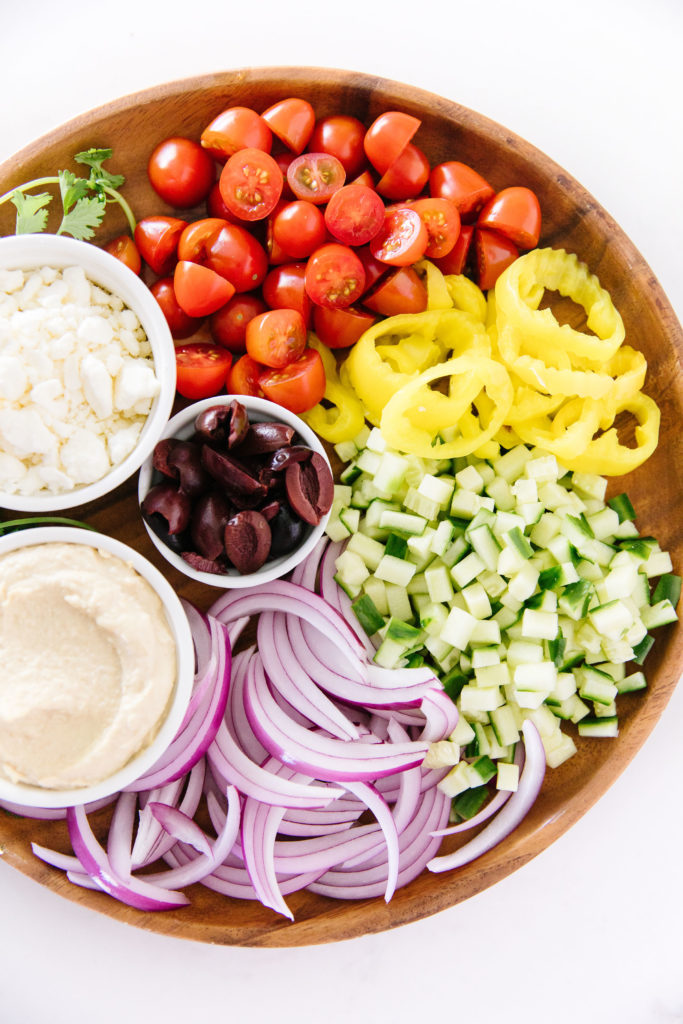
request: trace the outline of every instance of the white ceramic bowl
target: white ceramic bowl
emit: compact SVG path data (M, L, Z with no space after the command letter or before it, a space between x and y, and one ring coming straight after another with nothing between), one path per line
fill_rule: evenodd
M126 458L97 481L61 493L42 492L36 495L24 495L0 491L0 506L18 511L49 512L77 507L104 496L133 475L153 448L170 416L174 399L176 375L174 345L167 323L156 300L144 283L124 264L106 251L90 243L52 234L32 234L0 238L0 269L15 269L28 270L45 266L61 269L74 265L81 266L89 279L120 298L137 315L151 346L156 375L160 385L160 392L154 400L136 445Z
M160 598L175 643L177 668L175 686L163 721L153 742L132 758L126 765L98 784L86 787L58 790L23 784L16 784L0 777L0 799L16 805L46 808L59 808L93 802L118 792L145 774L159 759L176 735L188 705L193 685L195 666L193 641L189 623L178 596L162 574L138 552L119 541L95 531L68 527L37 527L10 533L0 538L0 556L23 547L47 543L69 543L88 546L108 553L128 564L151 586Z
M309 527L301 544L289 554L269 560L256 572L249 574L241 574L234 569L223 575L195 570L163 542L145 522L145 526L153 543L170 564L192 579L215 587L230 588L244 588L271 581L287 574L309 554L323 535L329 516L329 511L316 526ZM321 455L329 465L329 460L319 438L299 417L280 406L264 399L240 395L222 395L194 403L172 418L161 435L161 439L172 438L187 439L194 431L194 421L202 411L220 405L229 405L235 398L246 408L250 422L268 421L281 422L293 427L305 445ZM138 481L138 497L140 504L152 485L154 471L151 456L141 466Z

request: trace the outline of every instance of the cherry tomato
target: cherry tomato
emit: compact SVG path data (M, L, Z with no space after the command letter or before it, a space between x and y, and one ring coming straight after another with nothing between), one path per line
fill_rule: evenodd
M227 223L217 234L210 245L206 259L206 265L228 280L237 292L250 291L261 284L268 270L268 259L265 249L251 233L239 225Z
M235 216L226 206L221 195L219 182L217 180L212 187L207 200L207 211L210 217L217 218L233 223L239 222L240 219Z
M283 175L283 189L281 195L281 200L286 201L291 201L296 198L289 185L287 178L288 169L291 164L296 158L296 154L290 151L283 151L272 154Z
M364 293L367 294L381 278L387 275L391 269L388 264L377 259L372 255L369 245L359 247L354 250L362 262L365 274L365 286Z
M305 276L306 264L289 262L271 269L265 279L262 286L262 292L265 302L271 309L282 308L296 309L302 316L307 327L311 324L312 302L305 288Z
M263 119L274 133L287 148L298 155L306 148L312 133L315 121L315 112L309 101L296 97L289 97L278 102L268 108L262 115Z
M444 257L436 257L433 261L438 268L445 274L453 274L458 275L464 272L468 259L475 226L471 224L461 224L461 230L454 246Z
M520 186L513 186L504 189L491 198L481 210L477 223L481 227L493 229L506 237L519 248L528 250L537 247L541 229L541 208L537 197L533 191L528 188Z
M456 206L451 200L435 197L418 199L412 203L412 208L418 212L428 232L429 240L425 252L425 256L430 259L443 257L452 250L460 234L461 226L460 216Z
M107 251L125 265L137 275L141 273L142 262L140 254L136 245L130 235L121 235L109 242L105 247Z
M379 284L371 291L364 295L363 302L368 308L384 316L391 316L408 313L419 313L426 310L428 297L426 287L422 280L412 266L405 266L399 268L380 280Z
M463 221L474 219L477 212L494 194L494 189L479 173L469 166L457 161L450 161L434 166L429 177L429 189L432 196L452 200L456 205Z
M342 187L331 197L325 209L324 221L331 234L341 243L347 245L363 245L370 241L381 229L384 219L384 202L375 190L359 184L350 184Z
M175 294L179 305L189 316L200 317L208 315L216 311L230 299L235 291L233 285L223 277L208 267L188 261L179 261L175 268L173 280Z
M371 188L376 188L376 183L370 170L366 169L360 174L350 183L355 184L361 184Z
M207 343L198 342L179 346L175 348L177 379L176 389L182 396L191 400L196 400L214 396L219 393L224 386L232 363L232 356L227 350Z
M215 165L210 155L197 143L190 139L182 137L170 137L160 143L153 151L149 159L147 168L150 181L157 194L170 205L177 208L192 208L206 199L215 180Z
M259 381L264 369L261 365L254 361L249 355L245 354L234 363L228 375L226 387L229 394L235 394L248 395L254 397L264 397L264 393L260 386Z
M257 294L248 292L236 294L210 318L210 332L215 343L233 352L244 352L246 345L246 329L249 321L267 310L266 304Z
M365 152L363 144L365 128L361 121L354 117L343 115L335 115L323 118L316 123L308 145L312 152L324 152L335 156L343 166L348 179L357 174L363 169L365 161Z
M258 113L250 108L238 106L228 108L215 117L203 131L201 137L201 145L214 157L223 162L240 149L253 148L270 153L272 142L271 130Z
M241 149L228 159L221 172L219 183L222 198L228 209L236 216L244 220L253 221L262 219L272 212L280 198L283 186L283 175L277 163L269 154L254 148Z
M135 243L142 258L157 275L166 276L173 268L177 260L177 245L181 234L187 225L186 221L177 218L166 216L153 216L144 218L137 223L134 234Z
M157 280L150 289L162 310L174 339L183 339L189 337L197 331L203 319L189 316L178 303L173 283L173 277L167 276Z
M246 329L246 352L256 361L270 368L279 369L296 360L303 352L306 347L306 328L301 314L293 309L282 308L263 312L248 322Z
M380 115L372 124L364 136L364 147L367 158L380 175L384 175L397 159L416 133L421 123L419 119L400 111L389 111Z
M265 246L269 264L272 266L280 265L291 261L292 257L286 253L274 237L273 224L273 217L267 217Z
M377 191L386 198L396 200L402 200L416 197L422 192L429 178L430 168L429 162L425 154L415 145L408 143L397 158L382 176L377 185Z
M365 286L365 274L362 262L351 248L335 243L330 243L317 250L308 260L305 273L305 284L306 290L313 302L331 308L345 308L353 304L361 295Z
M315 332L321 341L331 349L347 348L354 344L360 337L378 319L373 314L355 307L348 307L344 309L331 309L321 306L314 307L313 319Z
M201 263L206 260L211 244L221 230L228 222L221 218L203 218L192 222L185 227L178 240L177 251L178 259Z
M292 191L297 198L309 200L314 203L319 204L325 203L345 182L345 171L339 160L331 154L310 152L301 154L290 165L287 171L287 180Z
M477 269L477 282L480 288L485 291L493 287L501 273L517 259L519 254L517 247L508 239L494 231L484 228L476 228L474 235L474 239Z
M298 259L305 258L327 241L326 217L318 206L306 200L296 200L280 207L274 214L272 220L273 239L290 258Z
M414 263L423 256L428 242L427 230L419 214L409 206L395 206L386 208L383 226L378 235L369 243L370 251L376 259L395 266L404 266Z
M297 414L307 411L322 400L326 385L325 373L321 357L317 351L309 348L298 359L281 369L266 370L260 377L259 384L266 398Z

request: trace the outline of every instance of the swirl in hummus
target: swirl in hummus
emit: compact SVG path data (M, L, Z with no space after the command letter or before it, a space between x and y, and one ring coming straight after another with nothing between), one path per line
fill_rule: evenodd
M91 786L107 778L152 742L166 714L176 679L176 646L157 593L133 568L118 557L82 544L53 542L19 548L0 557L0 771L8 780L53 789Z

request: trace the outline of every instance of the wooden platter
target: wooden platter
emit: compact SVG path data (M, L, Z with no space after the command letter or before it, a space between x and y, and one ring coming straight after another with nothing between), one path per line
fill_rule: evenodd
M451 101L405 85L355 73L319 68L242 69L178 81L128 96L79 117L37 141L0 166L0 194L26 180L73 166L72 155L91 146L113 148L110 170L126 175L124 193L137 217L168 211L149 187L146 174L147 159L155 143L172 134L198 138L203 127L226 106L240 104L262 110L277 99L300 94L312 103L318 115L347 112L368 123L385 109L403 109L423 120L417 140L432 162L455 158L473 165L498 188L519 183L533 188L540 198L544 221L541 243L576 252L608 289L625 322L627 343L645 352L649 367L646 389L663 412L659 448L637 472L612 482L611 492L627 490L637 512L640 533L654 535L671 554L678 573L683 566L683 332L656 278L632 243L594 198L552 160L499 125ZM552 843L601 797L639 750L667 704L683 667L683 630L665 626L645 665L649 686L645 694L620 697L620 735L614 740L580 740L578 753L558 769L549 771L537 802L523 823L505 842L463 869L444 875L423 874L386 904L380 899L352 902L331 901L303 891L287 898L295 918L292 924L255 902L230 900L197 885L188 890L192 905L177 911L146 915L114 901L108 896L73 886L60 872L35 859L29 846L32 840L66 851L69 847L64 823L18 818L0 810L0 844L5 862L63 896L137 927L192 940L223 944L278 947L331 942L392 928L427 916L465 900L516 870ZM182 596L206 609L220 593L179 575L162 559L147 537L138 514L135 478L105 500L72 513L138 549L160 568ZM125 223L112 208L96 241L103 243L125 230ZM13 210L0 207L0 235L13 232ZM94 825L106 823L106 811L94 818ZM3 520L15 517L1 509Z

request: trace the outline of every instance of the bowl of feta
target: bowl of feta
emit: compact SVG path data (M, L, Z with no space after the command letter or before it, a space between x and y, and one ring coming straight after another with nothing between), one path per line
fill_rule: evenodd
M105 251L89 243L62 236L35 234L0 238L0 506L14 510L44 512L77 507L108 494L135 473L153 449L169 418L175 393L175 361L173 341L165 319L151 292L129 268Z

